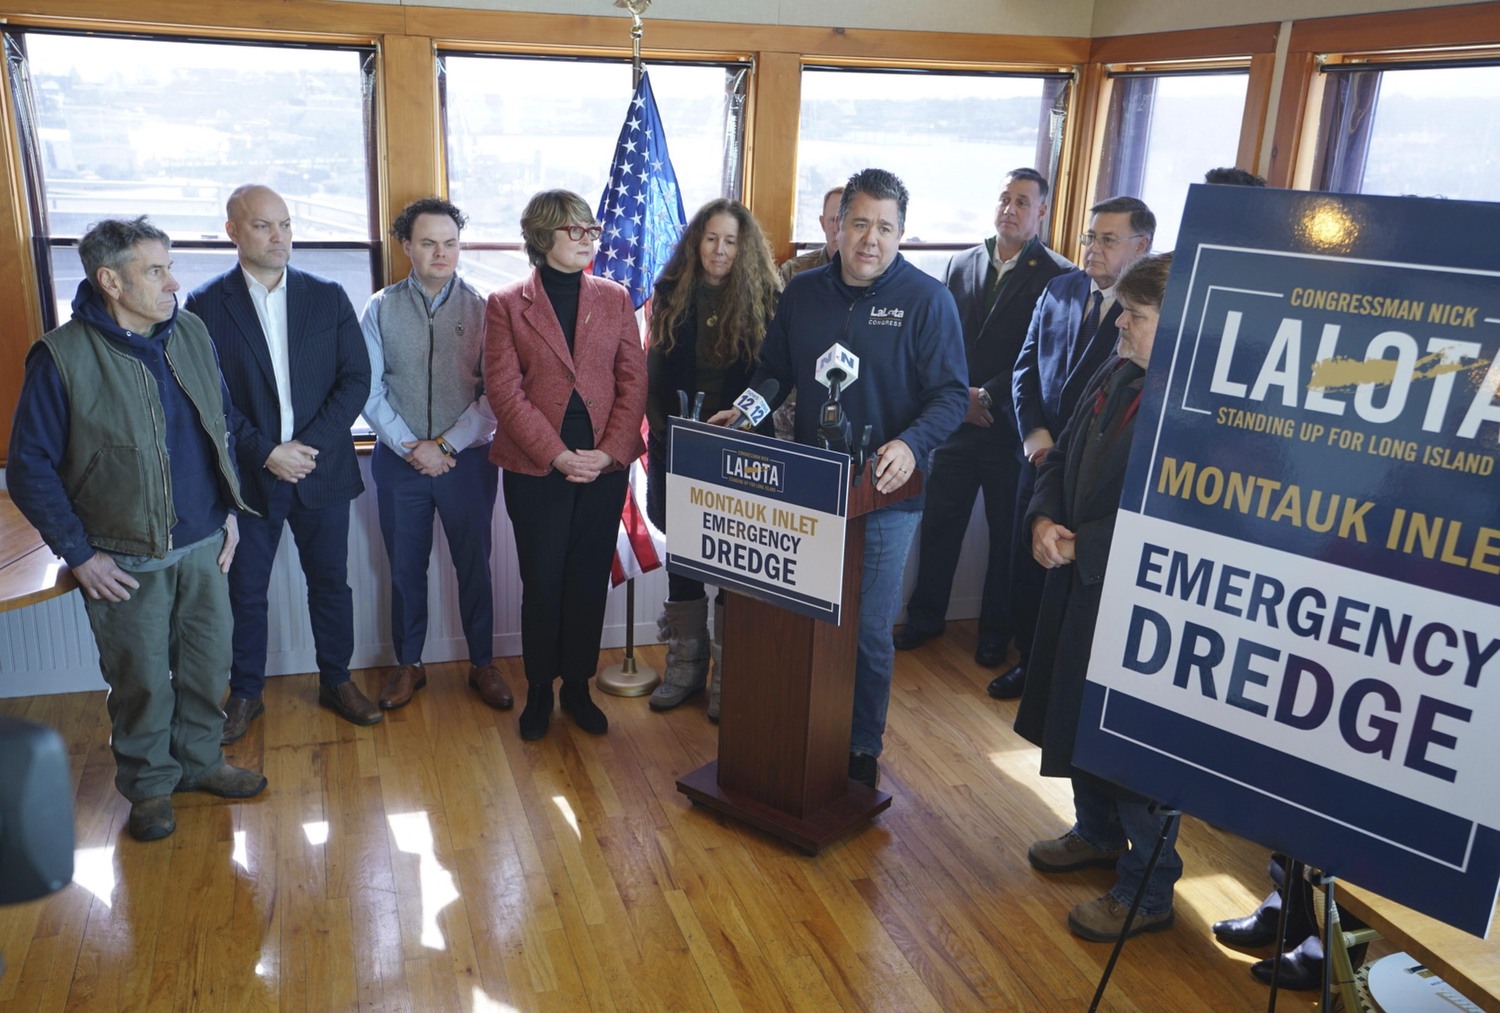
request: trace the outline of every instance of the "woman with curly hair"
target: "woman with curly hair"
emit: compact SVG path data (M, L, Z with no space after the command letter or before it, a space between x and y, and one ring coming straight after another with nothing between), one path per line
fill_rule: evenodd
M703 394L702 419L731 406L757 367L764 333L773 315L781 283L768 241L752 214L738 201L720 198L705 204L693 217L657 281L651 307L647 415L649 425L648 512L654 524L664 529L667 418L680 412L679 390L686 393L690 403ZM713 641L709 642L706 593L701 581L669 574L669 596L658 619L659 632L668 645L668 660L662 683L651 696L650 705L654 710L669 710L706 685L712 652L714 675L708 710L710 719L718 719L722 639L722 594L716 599ZM771 436L769 418L761 429Z

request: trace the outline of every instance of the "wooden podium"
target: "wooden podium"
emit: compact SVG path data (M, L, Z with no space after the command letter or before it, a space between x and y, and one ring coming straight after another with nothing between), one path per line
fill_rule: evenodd
M877 492L868 464L861 481L851 484L843 564L842 621L837 625L804 616L746 594L726 592L726 621L722 657L729 674L721 695L719 758L677 780L677 789L697 803L733 816L814 854L890 806L891 795L847 779L866 514L921 493L921 472L889 496Z

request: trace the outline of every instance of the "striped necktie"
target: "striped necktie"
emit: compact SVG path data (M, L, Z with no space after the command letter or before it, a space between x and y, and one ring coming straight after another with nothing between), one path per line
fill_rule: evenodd
M1069 358L1069 370L1084 355L1100 324L1100 311L1102 303L1102 291L1095 290L1090 293L1089 309L1082 322Z

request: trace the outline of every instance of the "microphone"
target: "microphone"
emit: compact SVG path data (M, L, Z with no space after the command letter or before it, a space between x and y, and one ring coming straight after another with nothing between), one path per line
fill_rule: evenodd
M841 387L851 384L857 379L859 372L859 358L841 344L836 342L816 360L815 379L830 389L832 400L837 401Z
M851 452L851 427L840 400L841 389L857 379L859 361L857 356L837 342L818 358L815 368L815 379L830 389L830 396L821 408L819 418L819 439L825 449L846 454Z
M779 382L773 378L766 378L758 388L748 388L734 401L735 416L729 424L730 428L745 431L755 430L771 413L769 402L779 391Z

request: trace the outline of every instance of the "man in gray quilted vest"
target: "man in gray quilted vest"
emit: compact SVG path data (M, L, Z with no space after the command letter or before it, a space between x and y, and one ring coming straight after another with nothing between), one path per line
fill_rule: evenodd
M37 340L29 353L7 461L7 486L16 505L76 576L97 646L107 697L118 791L131 802L128 829L140 841L163 839L176 830L172 792L199 791L236 799L257 795L268 783L261 774L227 764L219 744L225 715L218 705L230 674L232 621L226 577L239 539L235 509L244 510L227 419L233 411L208 332L199 317L178 308L168 236L143 218L100 220L83 235L79 249L85 275L74 298L72 319Z
M498 709L510 709L514 698L493 658L493 599L490 569L493 511L499 471L488 459L488 448L497 424L483 387L484 297L456 271L466 216L450 202L430 196L406 205L391 229L411 263L409 277L374 294L363 311L361 325L370 357L372 390L363 415L379 439L371 462L382 534L391 568L391 632L396 665L387 676L378 704L388 710L404 706L427 681L422 659L428 627L428 561L432 546L434 513L441 520L458 582L460 615L470 661L469 684L485 703Z

